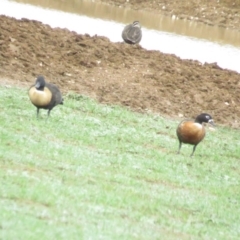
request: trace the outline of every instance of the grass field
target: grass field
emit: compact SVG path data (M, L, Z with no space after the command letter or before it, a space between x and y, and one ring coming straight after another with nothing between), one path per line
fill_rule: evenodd
M0 239L8 240L15 239L149 239L240 239L240 131L218 126L216 131L208 131L204 141L199 144L194 157L190 158L192 146L184 144L180 155L176 155L178 144L175 132L178 122L155 115L139 114L117 106L101 105L86 97L69 94L65 97L65 105L57 106L51 113L51 117L47 120L47 111L40 110L40 119L36 120L36 109L29 101L26 89L0 87L0 207Z

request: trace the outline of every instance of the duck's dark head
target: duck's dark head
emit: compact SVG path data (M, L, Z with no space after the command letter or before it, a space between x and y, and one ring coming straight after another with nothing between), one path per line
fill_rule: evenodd
M35 83L35 88L38 90L43 90L45 86L45 80L43 76L38 76Z
M213 126L215 126L212 116L206 113L201 113L203 114L198 115L195 120L195 122L202 124L203 122L208 123L209 123Z
M141 28L140 22L138 21L134 21L132 24L133 27L137 27Z

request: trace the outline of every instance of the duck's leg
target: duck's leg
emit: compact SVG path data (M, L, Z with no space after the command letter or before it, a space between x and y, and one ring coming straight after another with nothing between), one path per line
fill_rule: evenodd
M39 108L37 108L37 119L39 116Z
M198 144L194 145L192 153L190 156L192 157L194 154L195 150L197 146L197 145Z
M178 155L180 153L181 145L182 147L182 142L180 140L179 143L179 148L177 152Z
M49 109L48 112L48 117L50 117L50 113L51 109Z

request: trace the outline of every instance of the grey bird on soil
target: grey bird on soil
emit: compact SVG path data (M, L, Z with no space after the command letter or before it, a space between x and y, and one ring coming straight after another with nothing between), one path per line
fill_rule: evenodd
M213 119L212 119L211 115L210 115L206 113L202 113L196 117L195 121L189 120L183 120L178 126L176 131L179 142L179 148L177 153L179 154L181 149L182 143L184 143L194 145L193 148L192 154L189 156L193 156L194 153L198 144L204 139L206 131L205 132L205 128L203 125L204 122L212 125L215 126Z
M39 115L39 111L40 109L44 109L48 110L48 118L50 115L50 113L53 108L59 104L63 104L63 100L62 95L60 91L56 85L49 83L46 82L43 76L38 76L34 85L31 86L28 93L30 99L32 103L37 109L37 118Z
M124 28L122 32L122 37L125 42L129 44L137 44L141 41L142 37L142 33L141 26L139 22L140 21L134 21L133 23L126 26Z

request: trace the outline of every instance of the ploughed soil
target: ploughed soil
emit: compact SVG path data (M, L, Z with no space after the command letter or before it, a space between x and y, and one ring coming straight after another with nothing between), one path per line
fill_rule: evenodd
M103 2L121 7L127 7L132 8L136 10L144 10L162 14L170 16L174 16L181 19L187 19L192 21L196 21L211 25L230 28L240 30L240 0L177 0L153 0L149 1L143 0L97 0L95 1Z
M187 60L182 60L174 55L164 54L158 51L148 51L137 45L129 45L123 42L115 43L110 42L106 37L82 35L67 30L57 28L53 29L48 26L36 21L31 21L26 19L18 20L0 15L0 76L3 84L29 86L34 83L36 76L40 74L44 75L48 81L56 84L64 94L71 91L92 97L103 103L123 105L140 112L153 112L173 118L194 117L202 112L207 112L212 115L216 123L230 126L236 128L240 128L240 74L218 67L215 63L203 65L197 61Z

